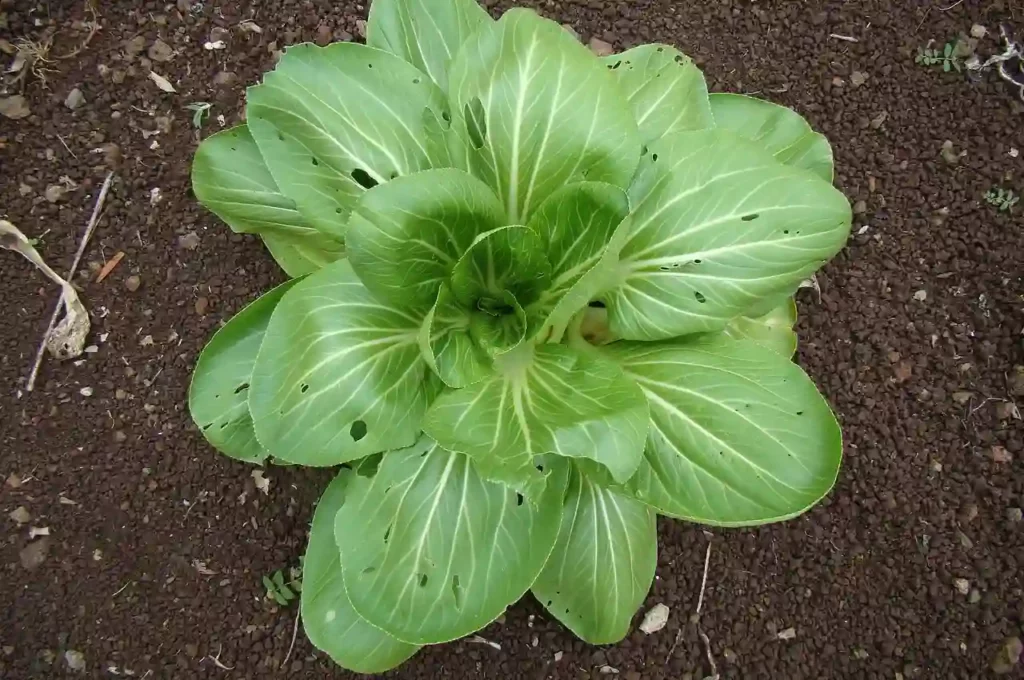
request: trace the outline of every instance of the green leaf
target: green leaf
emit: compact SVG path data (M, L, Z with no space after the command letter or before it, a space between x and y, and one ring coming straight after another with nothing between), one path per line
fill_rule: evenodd
M318 504L313 517L308 546L305 555L303 576L305 584L301 594L300 606L303 629L314 646L328 654L336 664L361 674L382 673L403 663L418 651L419 647L400 642L362 619L351 605L345 590L339 549L334 539L334 524L337 514L349 497L350 483L357 473L343 468L325 491Z
M383 299L401 300L410 306L426 308L434 304L441 283L449 278L456 264L480 234L506 224L502 205L487 186L467 173L454 169L426 170L399 178L365 192L351 215L346 241L352 266L366 286Z
M491 301L497 311L488 311L475 310L471 312L469 330L470 337L475 343L488 357L495 358L514 349L526 338L528 330L528 319L525 311L511 292L503 291L498 299Z
M738 340L748 339L770 349L788 358L792 357L796 350L798 338L793 328L797 320L797 308L794 298L788 298L786 302L764 315L757 317L742 316L734 319L725 327L724 332L728 337Z
M545 480L535 467L536 457L550 452L565 457L590 459L606 467L617 481L625 482L637 468L647 433L649 412L641 390L611 362L561 345L546 344L534 347L528 342L500 358L501 372L463 389L450 391L435 399L424 420L423 430L447 449L467 454L485 477L511 485L530 497L536 497Z
M269 232L262 233L261 238L274 259L288 275L294 278L304 276L320 269L345 256L345 248L343 243L313 230L306 238Z
M536 306L550 328L550 337L556 341L560 339L571 317L584 307L609 284L609 277L614 276L619 252L629 233L629 225L624 222L629 210L626 194L617 187L605 183L584 182L569 185L551 194L537 209L528 226L546 241L544 249L551 264L551 282Z
M619 337L635 340L653 340L722 329L732 318L745 313L759 298L796 286L841 249L849 234L853 214L846 198L829 184L811 173L778 163L769 154L727 130L678 133L652 145L630 190L632 234L621 252L620 285L602 298L608 307L610 328Z
M326 234L342 238L349 211L364 190L393 178L432 167L428 151L425 110L446 112L443 93L421 71L387 52L353 43L336 43L324 48L305 43L288 48L274 71L265 75L263 83L247 90L247 124L263 156L274 160L269 169L281 191L291 199L311 225Z
M248 406L248 399L254 364L272 314L281 299L296 281L289 281L274 288L243 309L215 334L202 352L196 365L189 391L189 409L192 417L208 442L224 454L244 462L261 463L270 455L257 441Z
M549 285L551 268L545 253L543 241L539 235L525 226L512 225L492 230L482 234L455 265L451 274L452 293L461 304L496 316L508 303L504 298L504 293L511 293L521 305L527 305L536 300Z
M945 43L943 50L943 55L947 58L951 56L953 51L953 47L952 43Z
M473 0L374 0L371 6L367 26L367 44L399 56L425 73L443 90L448 89L448 70L461 45L481 26L492 21L487 13Z
M653 582L657 560L656 513L650 508L636 500L595 483L578 469L571 473L565 500L558 541L543 571L532 587L533 594L549 612L582 639L591 644L612 644L620 641L628 634L631 619L643 602Z
M832 182L834 173L833 153L827 138L813 130L809 124L796 112L786 107L744 95L717 93L710 95L710 102L717 126L731 131L759 144L775 157L779 162L813 172L828 182Z
M419 644L446 642L471 633L487 625L524 594L543 567L557 536L565 475L551 470L547 491L534 504L525 502L507 487L484 480L466 456L448 452L424 436L414 447L385 455L374 478L354 478L349 499L336 516L335 535L341 552L347 593L356 611L369 622L399 639Z
M690 58L671 46L659 44L648 44L636 47L619 54L607 56L602 60L618 79L631 106L645 144L676 132L715 128L715 121L709 104L707 87L702 73Z
M472 334L473 310L468 310L458 303L446 282L439 291L435 304L428 313L421 328L419 339L424 356L430 366L446 385L455 388L464 387L484 379L492 370L488 357L477 344Z
M492 187L506 207L509 224L525 224L545 198L566 183L585 179L627 187L639 161L641 142L631 110L612 74L590 52L558 24L541 18L529 10L511 9L497 23L482 26L461 48L452 68L450 82L453 128L465 144L456 156L466 155L466 167Z
M748 341L734 341L719 336L690 343L615 343L603 348L621 363L627 375L640 384L651 406L651 427L643 462L627 486L631 493L663 514L700 523L723 526L748 526L784 520L803 513L829 493L837 477L842 455L841 431L828 405L803 371L782 355Z
M196 198L238 233L258 233L263 237L275 259L291 277L302 276L343 256L345 247L342 242L314 229L295 207L295 203L280 192L246 126L240 125L208 137L198 147L192 167L192 184Z
M315 466L331 466L415 442L428 399L424 384L428 371L417 344L417 334L423 317L396 303L385 303L374 297L359 280L346 259L315 272L289 291L272 317L253 372L250 407L259 440L275 456L292 463Z

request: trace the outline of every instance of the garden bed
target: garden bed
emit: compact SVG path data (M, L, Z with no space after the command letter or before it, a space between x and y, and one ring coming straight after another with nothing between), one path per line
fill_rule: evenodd
M1024 191L1024 104L991 72L975 85L956 73L914 63L918 48L954 39L977 23L994 33L981 44L998 52L998 23L1004 20L1024 29L1024 16L1007 3L910 3L672 2L581 0L525 4L617 49L657 40L679 46L702 65L712 90L750 93L792 107L828 136L836 152L836 179L857 212L850 244L799 296L799 362L820 385L844 426L846 458L837 486L825 502L795 521L754 530L713 530L661 520L658 574L644 609L663 602L671 611L667 627L649 636L636 629L620 646L587 647L528 597L479 635L494 644L465 640L424 650L392 675L401 678L579 678L617 671L625 679L700 678L712 674L707 648L723 678L984 678L1009 638L1022 636L1024 428L1013 403L1024 408L1024 348L1024 235L1020 212L1001 212L983 199L994 186ZM0 1L0 38L40 40L46 26L59 29L37 72L26 75L29 117L0 119L0 215L41 240L40 252L59 273L69 267L105 176L113 170L114 182L76 280L94 319L89 351L76 363L45 362L34 392L23 390L57 292L25 262L5 251L0 269L5 324L0 329L0 507L5 525L0 602L0 677L23 678L81 677L282 677L345 677L295 629L297 605L282 607L266 598L261 577L298 565L315 503L331 474L273 466L258 480L250 468L217 455L202 439L186 411L187 386L198 352L221 322L284 277L255 238L233 234L193 199L188 172L198 138L240 120L244 87L273 65L274 50L299 41L359 40L367 10L353 3L271 0L224 3L102 3L96 18L79 2ZM701 621L707 647L688 620L697 605L711 541ZM212 104L197 132L188 104ZM120 251L124 258L101 283L95 273ZM147 75L152 68L177 91L167 94ZM7 514L21 506L30 518L20 525ZM65 101L76 87L84 98L73 110ZM29 544L32 526L50 530ZM488 3L496 14L511 3ZM91 20L103 26L90 40Z

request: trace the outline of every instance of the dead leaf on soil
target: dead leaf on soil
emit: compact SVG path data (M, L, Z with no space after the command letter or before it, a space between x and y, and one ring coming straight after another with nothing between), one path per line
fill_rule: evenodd
M868 74L858 71L854 71L850 77L850 81L853 87L859 87L863 85L867 82L868 78Z
M86 338L90 329L89 317L74 288L49 267L22 232L9 222L0 219L0 247L17 252L30 261L51 280L61 286L62 291L60 300L65 312L64 316L53 328L45 339L46 347L53 356L59 359L75 358L83 354Z
M252 471L251 476L254 481L256 488L265 494L269 494L270 480L264 476L264 471L261 469L256 469Z
M149 74L150 79L163 91L169 93L176 93L176 90L172 84L164 77L154 71L150 71Z
M239 29L245 33L262 34L262 28L253 21L249 20L244 20L238 24Z
M8 97L0 97L0 115L10 119L18 120L29 116L31 112L24 96L20 95L15 95Z
M192 566L202 575L214 575L218 572L212 570L207 567L206 563L195 558L192 562Z
M650 609L645 615L639 627L642 632L649 635L662 630L667 624L670 611L668 606L660 602Z
M148 50L148 55L151 60L157 62L166 62L173 58L174 52L172 48L160 39L156 39Z

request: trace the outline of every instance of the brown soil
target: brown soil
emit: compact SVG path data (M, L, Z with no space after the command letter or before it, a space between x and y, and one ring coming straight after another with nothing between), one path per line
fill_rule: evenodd
M540 11L619 48L652 41L675 43L702 63L713 89L754 93L796 108L829 136L837 151L837 183L861 209L849 247L819 277L822 295L801 291L800 361L823 388L844 424L847 458L839 483L829 500L795 522L756 530L702 532L700 527L662 520L659 573L646 607L662 601L673 609L668 628L649 637L637 631L619 646L595 649L575 639L527 598L481 634L502 649L464 641L425 650L393 675L402 678L596 678L605 664L629 679L702 678L712 672L690 617L697 601L707 540L713 542L702 620L719 672L726 678L978 678L991 676L990 664L1008 637L1023 635L1024 523L1011 521L1024 502L1024 430L1010 409L1012 366L1024 363L1024 232L1019 214L998 213L981 199L993 184L1024 191L1023 107L993 74L978 84L913 63L916 48L933 38L942 43L978 22L994 30L1001 19L1024 29L1024 11L1011 0L967 0L945 11L936 2L728 0L706 3L659 0L534 0ZM282 276L254 239L233 235L195 203L187 178L196 140L187 103L213 102L203 133L240 119L243 86L271 67L273 47L318 38L357 39L365 6L324 0L146 1L99 2L103 29L77 57L48 64L46 88L33 77L26 90L33 116L16 122L0 117L0 213L32 236L49 229L42 253L59 270L68 267L108 166L116 166L116 181L77 281L93 314L95 351L78 363L45 363L36 392L18 397L56 293L22 259L0 253L0 386L0 477L30 478L18 487L0 486L0 678L79 677L193 678L345 677L299 635L284 671L296 613L265 600L260 575L298 562L312 508L329 474L271 467L269 495L256 490L249 468L216 455L193 428L184 405L191 366L216 326ZM57 27L51 56L66 54L86 37L72 22L89 19L81 1L0 0L0 36L12 41ZM178 95L162 94L146 75L146 50L132 57L125 44L135 36L165 41L176 53L151 67L175 83ZM21 564L30 526L49 527L44 561L32 570ZM231 29L224 51L203 50L214 26L230 28L251 17L263 34ZM43 193L63 175L79 187L53 205ZM92 270L120 250L127 255L109 278L97 284ZM967 154L955 165L939 157L945 139ZM81 88L87 103L71 112L63 101L73 87ZM86 669L72 674L64 656L81 651ZM32 520L20 528L6 515L22 505ZM178 242L193 231L200 239L194 250ZM94 151L113 142L122 158ZM125 286L132 274L142 281L135 293ZM853 86L852 72L868 74L865 84ZM511 4L488 2L495 14Z

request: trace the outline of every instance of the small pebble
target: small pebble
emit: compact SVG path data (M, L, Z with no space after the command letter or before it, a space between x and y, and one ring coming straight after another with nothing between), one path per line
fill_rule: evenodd
M209 302L208 298L204 296L197 299L195 303L195 311L197 315L203 316L207 313L209 306Z
M78 88L74 88L68 94L64 102L66 107L71 110L75 110L82 106L86 101L83 92Z
M127 277L125 281L125 285L126 289L130 292L136 292L140 288L141 284L141 278L137 275L132 275Z

